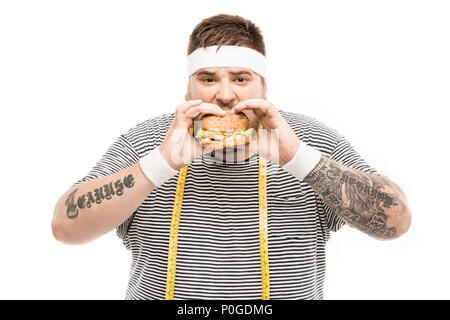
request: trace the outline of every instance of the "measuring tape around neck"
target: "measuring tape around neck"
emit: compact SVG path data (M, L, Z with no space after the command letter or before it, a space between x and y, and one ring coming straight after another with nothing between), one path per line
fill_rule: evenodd
M259 156L259 171L258 175L259 193L259 233L260 253L261 271L262 293L262 300L269 300L270 296L270 283L269 268L268 249L267 202L267 160ZM174 300L174 295L176 270L177 248L179 224L183 199L185 183L187 172L188 164L180 170L177 184L170 231L169 247L167 269L166 293L165 300ZM262 130L262 126L260 123L259 130ZM194 128L190 128L191 135Z

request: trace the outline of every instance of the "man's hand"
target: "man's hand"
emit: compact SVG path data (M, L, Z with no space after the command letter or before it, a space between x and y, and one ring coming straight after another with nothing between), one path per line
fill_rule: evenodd
M280 165L286 164L293 158L299 147L301 142L292 129L278 111L273 104L263 99L250 99L239 102L231 111L236 113L246 109L252 110L259 121L263 125L263 130L258 130L257 139L253 139L250 143L250 151L256 153L269 160Z
M194 119L201 119L202 116L206 114L212 114L218 116L223 116L227 113L217 105L209 103L202 103L202 100L190 100L180 105L176 108L175 117L169 129L163 142L160 146L159 149L162 156L173 169L178 170L191 162L198 156L211 151L207 148L203 148L194 138L189 132L189 128L193 127Z

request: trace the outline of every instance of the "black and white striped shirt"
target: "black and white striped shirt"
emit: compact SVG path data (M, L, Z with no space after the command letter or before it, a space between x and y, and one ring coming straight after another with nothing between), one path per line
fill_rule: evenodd
M188 167L179 230L174 299L261 299L261 275L259 237L258 177L258 156L254 155L245 161L238 163L220 163L209 155L197 157ZM336 231L344 224L306 183L300 181L277 165L268 161L267 171L268 221L268 243L271 299L322 299L325 273L325 246L331 231ZM131 217L117 228L117 234L132 254L130 278L126 295L126 299L164 299L165 295L170 227L177 183L178 174L152 191ZM134 164L148 152L162 143L174 117L172 113L151 118L139 124L120 136L109 148L101 159L79 183L110 175ZM295 113L278 110L302 141L342 164L365 172L376 173L374 169L368 166L341 134L313 118Z

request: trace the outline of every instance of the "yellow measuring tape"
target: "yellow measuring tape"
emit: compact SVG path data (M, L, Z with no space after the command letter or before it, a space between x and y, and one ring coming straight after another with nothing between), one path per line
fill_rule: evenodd
M259 156L259 172L258 176L259 188L259 232L260 254L261 270L262 292L262 300L269 300L270 296L270 280L269 271L268 248L267 205L267 160ZM166 293L165 300L173 300L174 296L176 268L178 233L180 217L182 206L185 182L187 173L188 166L187 165L180 170L177 185L170 230L169 249L168 255L167 272ZM192 135L193 128L188 129ZM262 130L262 126L260 123L259 130Z

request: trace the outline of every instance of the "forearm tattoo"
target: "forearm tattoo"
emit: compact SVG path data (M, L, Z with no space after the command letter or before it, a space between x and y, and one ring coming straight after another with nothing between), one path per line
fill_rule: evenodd
M111 182L84 194L80 195L76 198L75 194L78 192L78 187L70 193L67 198L65 204L67 208L66 214L68 218L73 219L77 217L81 209L85 208L89 208L95 204L99 204L103 201L112 199L113 196L122 196L124 192L125 188L132 188L134 185L134 178L130 173L121 180L119 179L114 182Z
M398 197L393 193L389 193L384 190L393 190L385 178L371 174L367 174L360 171L348 168L322 155L321 160L315 168L304 180L315 190L328 206L334 210L336 214L346 221L350 225L364 232L379 238L387 239L396 236L396 227L387 228L387 211L399 205Z

